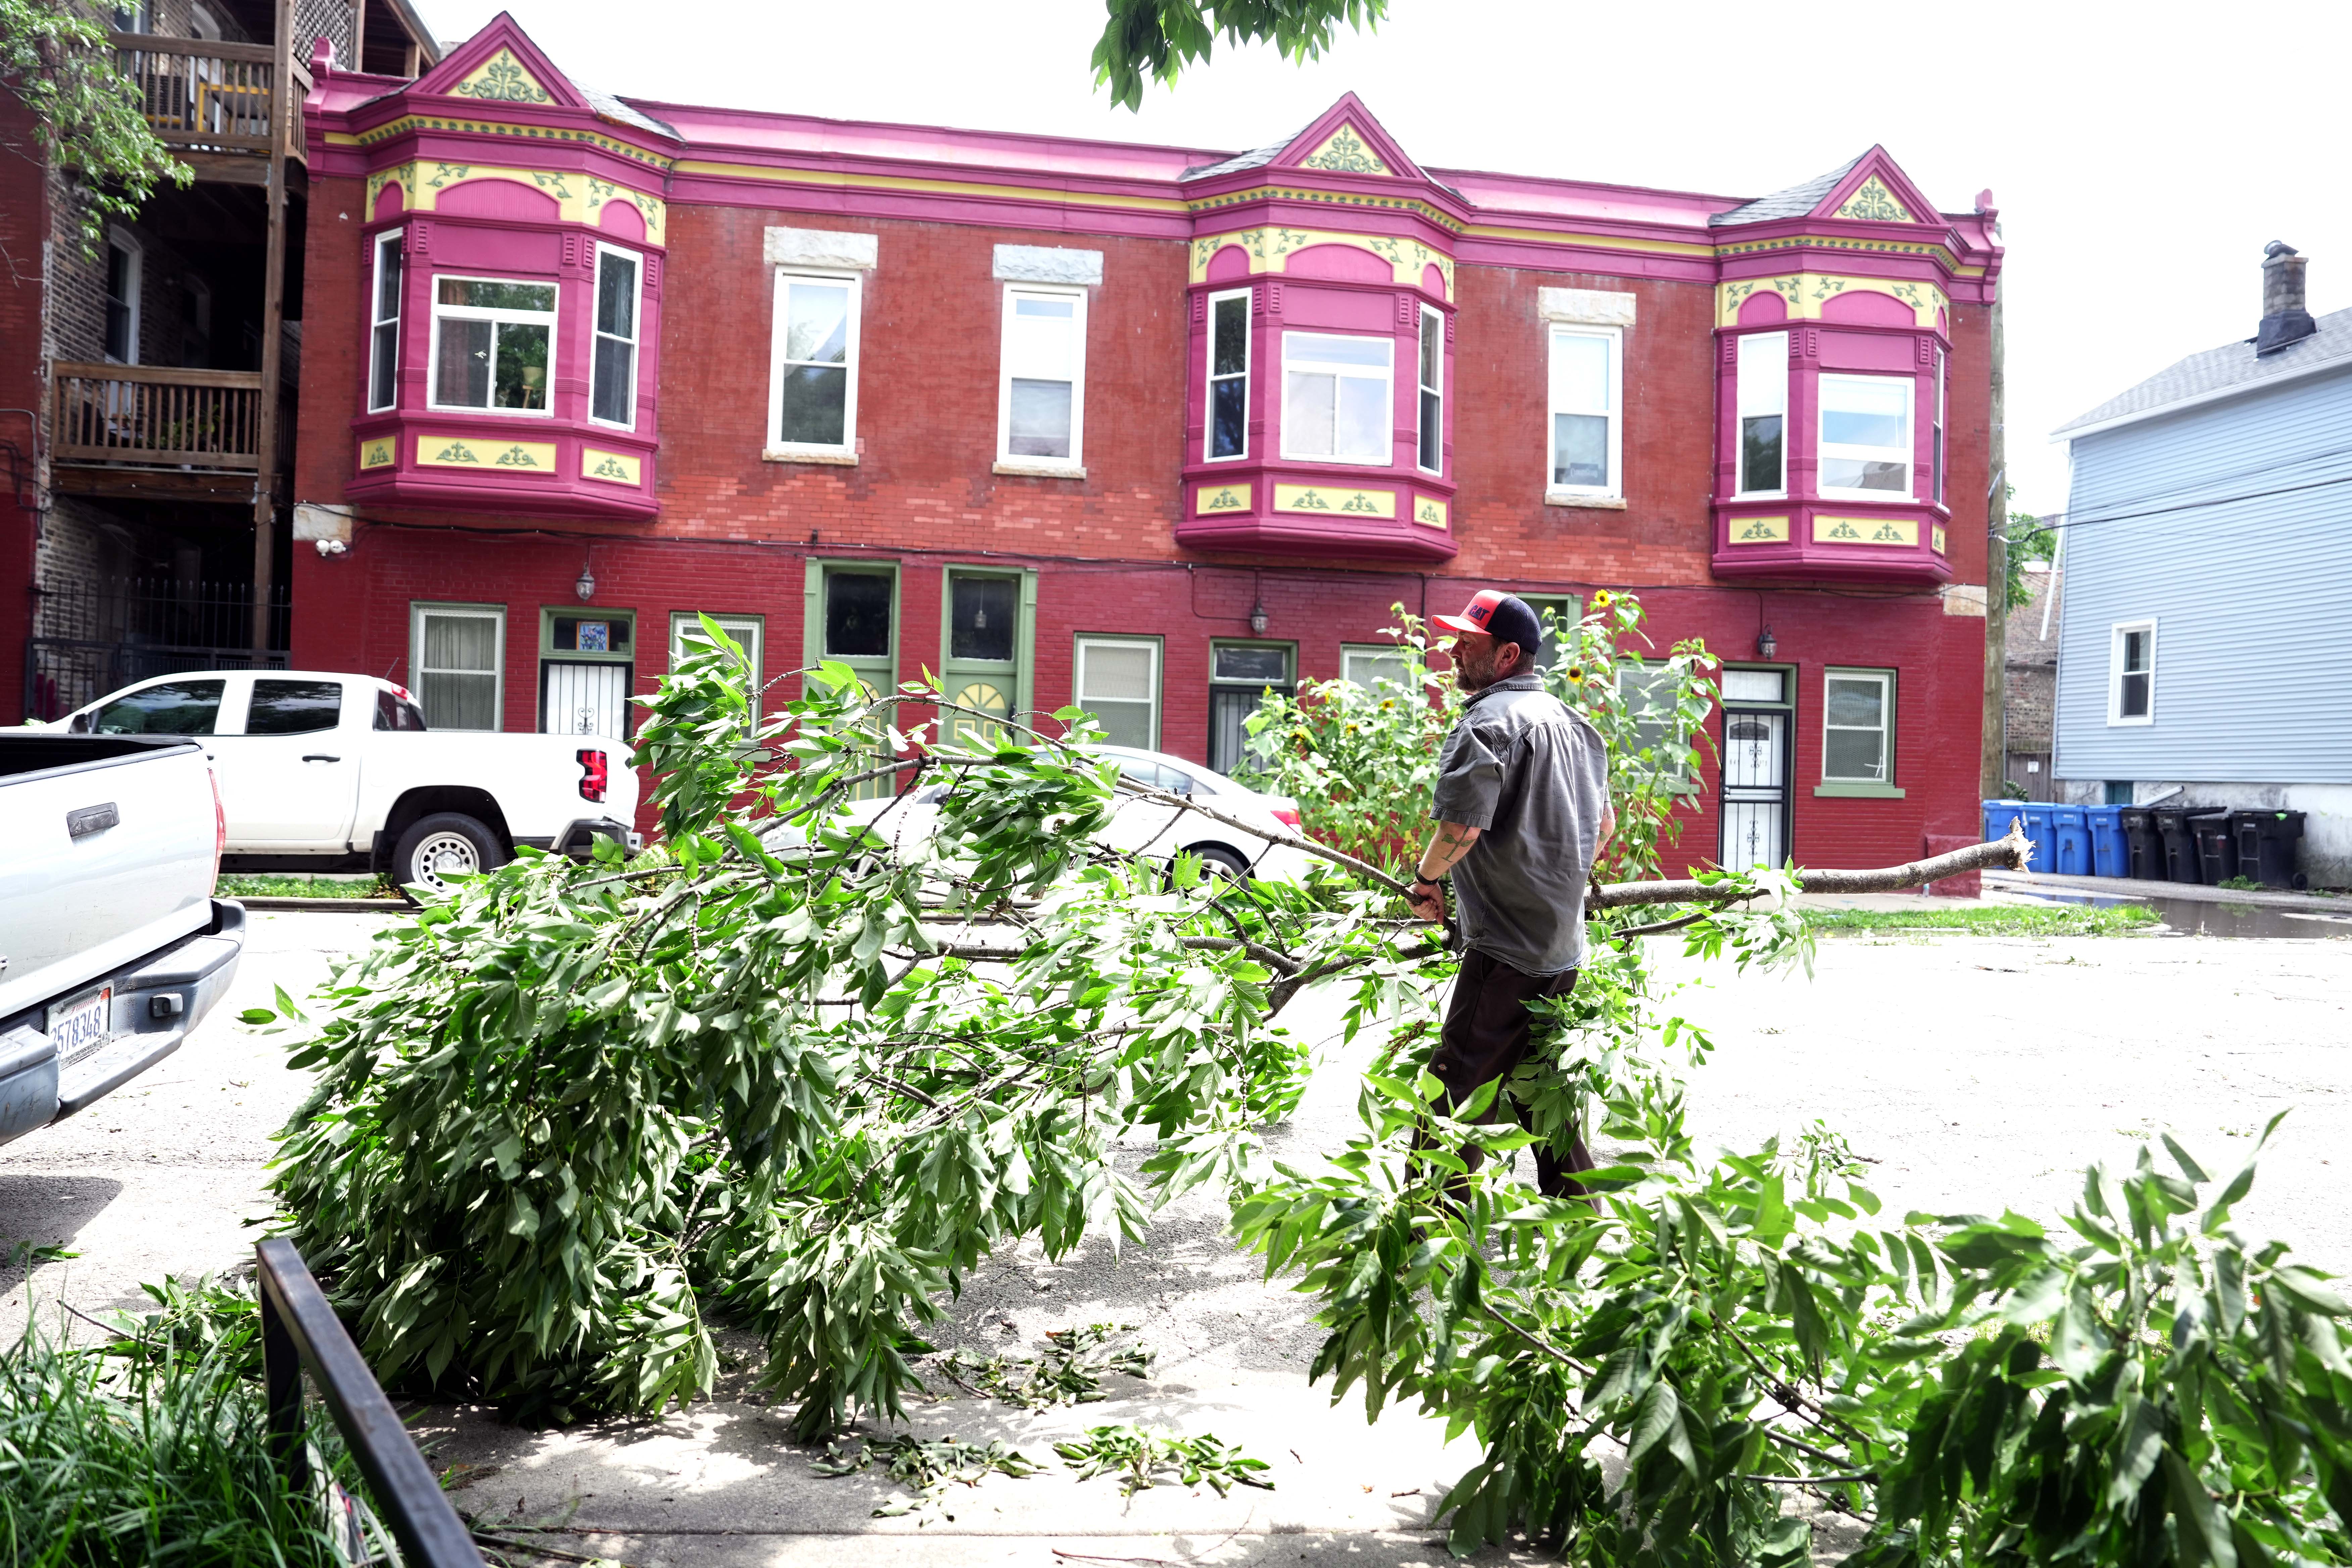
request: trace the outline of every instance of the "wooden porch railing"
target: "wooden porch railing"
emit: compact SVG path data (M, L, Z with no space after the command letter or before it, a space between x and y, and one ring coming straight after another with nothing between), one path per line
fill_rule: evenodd
M263 377L258 374L53 361L52 458L61 462L110 461L208 468L258 470Z
M111 34L120 68L138 89L144 117L160 142L187 151L267 155L272 149L273 125L287 136L287 155L298 159L304 157L300 101L309 86L308 73L294 66L293 113L281 117L276 112L279 55L275 46L119 33Z

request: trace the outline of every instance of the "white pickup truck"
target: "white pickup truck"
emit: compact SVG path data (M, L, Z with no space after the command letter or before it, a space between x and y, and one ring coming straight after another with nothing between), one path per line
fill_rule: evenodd
M0 812L8 823L8 848L0 858L0 1144L74 1113L171 1054L228 989L243 950L244 907L212 898L222 841L220 807L201 746L192 740L67 735L0 730Z
M357 674L272 670L191 672L161 677L128 687L69 715L55 726L75 734L188 736L201 742L217 778L227 828L224 868L232 870L373 870L401 885L444 889L448 877L496 867L522 845L584 856L598 835L637 847L633 826L639 790L625 740L593 736L427 731L421 710L403 687Z

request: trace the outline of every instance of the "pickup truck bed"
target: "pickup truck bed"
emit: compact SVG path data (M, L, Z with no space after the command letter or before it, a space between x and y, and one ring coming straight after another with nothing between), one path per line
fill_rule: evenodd
M246 915L241 905L211 898L220 847L220 819L204 750L191 740L0 731L0 819L7 823L8 848L0 858L0 1143L79 1110L171 1054L226 992L242 952Z

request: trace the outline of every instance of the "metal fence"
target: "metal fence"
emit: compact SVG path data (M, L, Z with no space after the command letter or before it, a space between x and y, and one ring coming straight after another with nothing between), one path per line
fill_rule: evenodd
M257 653L250 647L253 604L251 584L123 579L43 589L26 655L26 717L55 720L120 688L155 676L191 670L287 667L291 610L286 590L273 590L269 611L269 650Z

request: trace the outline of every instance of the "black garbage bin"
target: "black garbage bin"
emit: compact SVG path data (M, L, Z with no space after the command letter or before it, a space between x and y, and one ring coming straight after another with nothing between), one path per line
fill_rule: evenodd
M2231 815L2224 810L2190 815L2187 822L2197 844L2201 881L2208 885L2219 886L2240 876L2240 856L2231 827Z
M2153 814L2157 830L2162 840L2165 872L2164 879L2178 883L2197 884L2201 880L2195 836L2186 821L2191 814L2188 809L2159 809Z
M2162 839L2155 826L2153 811L2143 808L2121 808L2119 820L2127 846L2126 875L2131 879L2159 881L2167 879Z
M2231 819L2241 875L2252 876L2267 888L2294 889L2305 886L2305 877L2295 869L2295 844L2304 835L2305 814L2300 811L2243 811L2233 814Z

